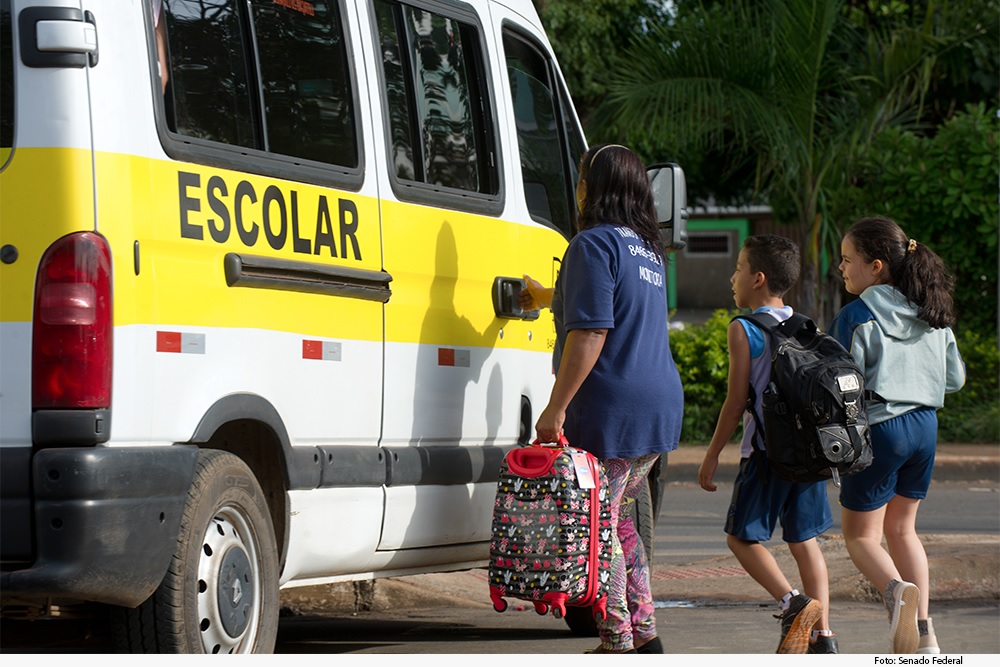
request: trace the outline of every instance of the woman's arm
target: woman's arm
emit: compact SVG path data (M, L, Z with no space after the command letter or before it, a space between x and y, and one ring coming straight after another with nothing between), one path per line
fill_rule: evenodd
M607 329L575 329L568 332L557 375L548 404L542 412L536 424L536 433L540 442L557 442L562 431L568 405L594 367L602 351L607 335Z

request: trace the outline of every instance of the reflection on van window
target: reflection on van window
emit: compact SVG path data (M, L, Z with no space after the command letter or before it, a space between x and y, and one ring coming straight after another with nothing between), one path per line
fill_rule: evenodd
M311 2L307 13L297 3L278 3L273 0L164 0L170 68L166 97L170 127L181 135L266 151L287 156L348 167L359 165L353 96L341 18L337 2Z
M541 52L526 41L510 33L505 33L503 41L518 135L522 178L530 214L534 219L554 227L564 233L568 238L572 236L575 222L576 208L574 195L578 161L583 152L583 141L570 116L564 112L566 99L560 106L558 90L553 79L554 70Z
M391 155L397 178L485 194L497 194L498 180L492 144L493 131L485 100L489 99L484 84L480 39L475 27L458 20L406 5L380 0L375 3L388 106Z

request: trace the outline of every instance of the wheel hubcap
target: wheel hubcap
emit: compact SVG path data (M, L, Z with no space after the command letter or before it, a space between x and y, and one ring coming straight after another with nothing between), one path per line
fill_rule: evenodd
M230 637L239 637L246 628L250 620L250 614L253 608L254 594L251 564L242 546L233 546L226 552L220 571L218 586L218 606L224 629Z
M239 653L252 651L258 629L260 614L260 573L256 565L258 558L258 545L246 519L237 508L225 507L218 512L209 525L202 543L199 565L198 611L199 627L205 653Z

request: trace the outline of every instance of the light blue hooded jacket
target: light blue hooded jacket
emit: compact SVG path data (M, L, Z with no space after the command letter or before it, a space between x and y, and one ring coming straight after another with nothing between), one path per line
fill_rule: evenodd
M845 306L830 324L829 333L844 345L864 372L867 390L873 391L886 401L868 401L869 423L876 424L921 407L939 408L943 406L945 394L955 392L964 386L966 377L965 366L950 328L934 329L917 316L918 309L891 285L872 285L864 290L858 299Z

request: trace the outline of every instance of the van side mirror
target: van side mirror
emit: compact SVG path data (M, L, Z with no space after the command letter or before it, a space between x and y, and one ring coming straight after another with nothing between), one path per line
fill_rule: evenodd
M680 250L686 246L687 238L686 222L689 217L686 198L686 182L683 170L677 163L659 163L649 166L647 170L650 180L655 208L665 246L669 249Z

